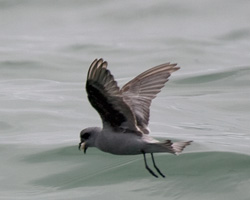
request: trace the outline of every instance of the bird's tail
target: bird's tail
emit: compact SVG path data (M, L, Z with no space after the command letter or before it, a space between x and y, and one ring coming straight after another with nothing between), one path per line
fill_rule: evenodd
M172 143L171 140L167 140L164 144L164 146L166 146L168 148L172 149L173 153L177 155L182 152L185 147L191 144L192 141L180 142L176 142Z
M147 149L149 153L158 152L166 152L178 155L178 154L182 152L185 147L191 144L192 141L180 142L174 142L174 143L170 140L166 140L165 142L159 143L153 143L149 144L148 148Z

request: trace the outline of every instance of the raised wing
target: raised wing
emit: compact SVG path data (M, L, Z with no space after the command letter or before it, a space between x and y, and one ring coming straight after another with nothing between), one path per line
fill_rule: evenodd
M114 130L127 132L138 132L139 130L136 125L135 117L128 105L124 101L117 83L114 78L110 72L107 68L108 63L102 59L95 59L91 65L88 72L86 85L86 89L88 96L88 98L91 104L97 111L102 119L104 129L105 128L113 128Z
M167 81L171 74L181 68L176 66L177 64L166 63L161 65L154 67L142 73L133 79L123 86L121 90L124 101L129 105L136 118L137 125L143 133L148 134L149 132L148 127L147 129L150 113L150 106L152 101L160 91Z

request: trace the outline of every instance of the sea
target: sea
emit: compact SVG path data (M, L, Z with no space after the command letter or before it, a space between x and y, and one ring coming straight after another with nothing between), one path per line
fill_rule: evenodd
M111 0L0 0L0 200L78 200L82 199L97 200L123 199L186 200L250 200L250 195L250 22L250 0L205 0L201 1L189 0L129 0L125 1ZM165 153L155 154L156 164L167 177L154 178L145 168L142 155L120 156L105 153L95 148L89 148L86 154L78 150L80 131L87 127L103 125L98 114L88 101L85 86L88 68L95 58L102 58L110 63L108 68L114 76L120 87L143 71L160 64L169 62L178 64L180 70L174 72L165 86L152 103L151 107L149 128L151 136L162 141L170 139L174 141L194 141L178 156ZM154 170L150 155L147 155L149 166Z

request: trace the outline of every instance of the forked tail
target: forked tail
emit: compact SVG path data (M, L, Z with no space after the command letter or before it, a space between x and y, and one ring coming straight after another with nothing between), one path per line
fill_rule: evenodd
M155 153L166 152L178 155L178 154L182 152L185 147L191 144L192 141L180 142L174 142L174 143L170 140L166 140L165 142L157 143L152 143L147 145L147 147L144 152L147 153Z
M154 167L160 175L164 178L165 178L165 176L156 165L153 153L165 152L172 153L176 155L177 155L182 152L184 148L188 145L190 145L192 141L180 142L176 142L174 143L170 140L166 140L165 142L161 143L162 142L156 143L148 143L145 149L146 150L142 150L142 153L144 157L144 161L146 169L148 170L150 174L157 178L158 178L158 176L153 170L149 168L146 158L145 153L150 153Z
M172 153L177 155L182 152L185 147L191 144L192 141L180 142L174 142L173 144L171 140L167 140L163 145L170 149L171 150L172 150L171 154Z

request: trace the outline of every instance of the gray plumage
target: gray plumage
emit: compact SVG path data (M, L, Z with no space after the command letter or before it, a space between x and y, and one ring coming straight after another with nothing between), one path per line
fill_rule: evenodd
M173 143L169 140L162 142L154 139L148 135L149 133L148 125L150 114L150 106L152 101L160 91L167 81L172 73L180 69L176 64L166 63L152 68L142 73L127 83L120 90L113 76L107 68L108 63L102 59L95 59L90 66L87 77L86 90L88 94L88 98L91 104L98 112L102 120L103 128L91 127L83 130L80 135L81 140L79 147L86 151L88 147L96 147L101 150L110 153L120 155L128 155L143 154L146 168L153 176L158 177L147 165L145 154L150 153L152 157L153 164L160 175L164 177L164 176L156 166L154 160L153 153L162 152L166 152L176 154L180 153L192 141L182 142L177 142Z

